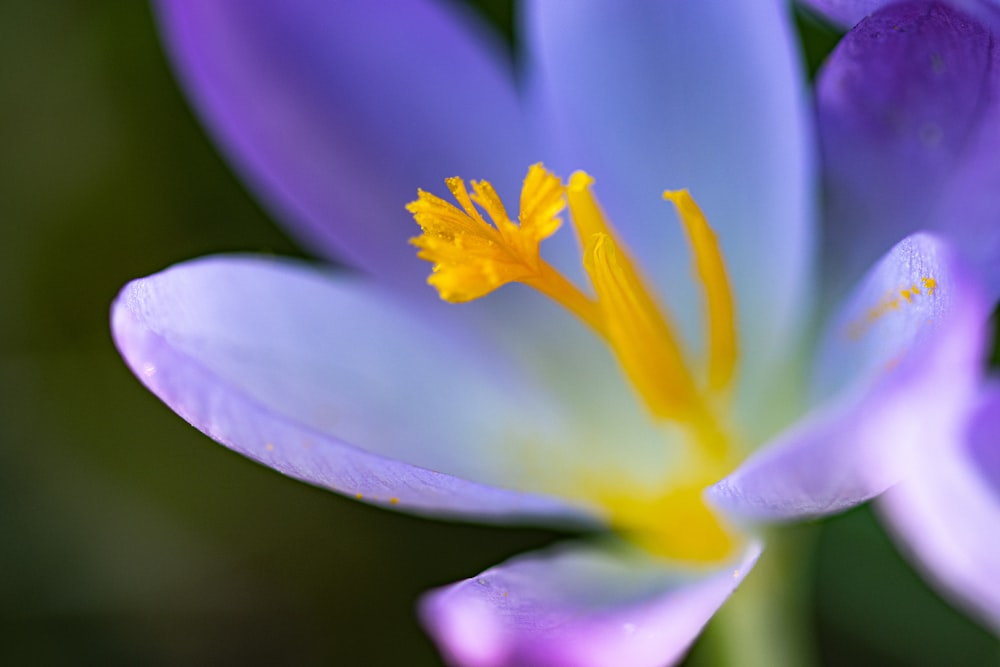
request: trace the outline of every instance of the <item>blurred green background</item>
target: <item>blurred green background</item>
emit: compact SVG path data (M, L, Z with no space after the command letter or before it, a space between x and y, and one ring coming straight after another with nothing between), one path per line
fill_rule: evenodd
M472 575L512 554L555 540L555 533L437 523L380 511L287 479L211 443L148 394L128 372L111 345L107 322L109 304L123 283L179 261L214 252L243 251L303 255L228 170L187 107L161 52L150 8L143 2L51 1L0 4L0 135L4 149L0 178L0 307L0 665L158 664L439 665L435 651L417 625L412 605L422 590ZM866 508L795 531L815 546L803 585L815 611L808 618L825 665L992 665L1000 656L997 641L938 600L898 556ZM802 24L810 60L817 64L837 35L805 20ZM509 31L510 6L490 2L485 13Z

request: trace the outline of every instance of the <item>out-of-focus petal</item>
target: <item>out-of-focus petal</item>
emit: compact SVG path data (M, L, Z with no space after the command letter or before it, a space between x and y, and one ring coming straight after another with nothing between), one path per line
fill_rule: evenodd
M678 662L706 623L753 566L761 550L753 545L740 561L722 569L697 572L673 570L641 553L575 545L570 545L516 558L460 583L431 592L422 600L421 616L450 663L470 667L602 667L613 664L634 667L661 667Z
M886 6L900 2L900 0L800 0L801 4L805 5L834 23L846 28L854 26L865 18ZM998 5L997 0L940 0L954 7L970 12L986 16Z
M1000 388L994 384L985 394L967 424L939 447L931 448L913 457L911 473L906 480L892 489L879 500L879 506L890 527L907 551L947 595L985 620L996 632L1000 632L1000 526Z
M700 346L700 291L692 279L691 258L673 208L661 199L663 189L689 188L718 234L737 296L743 346L755 354L741 358L745 368L765 369L788 352L791 333L807 313L803 298L811 290L812 240L812 137L799 58L783 1L768 0L750 3L722 0L639 2L604 0L581 3L532 0L526 8L531 104L543 125L539 134L554 146L558 170L584 169L596 178L596 195L684 327L691 347Z
M405 241L419 231L403 207L416 196L417 188L439 189L450 176L492 179L503 194L513 197L529 161L511 67L496 38L453 4L428 0L385 0L378 3L358 2L239 0L160 0L158 13L169 52L193 102L218 141L251 186L287 225L317 252L344 260L407 288L422 288L426 268Z
M866 17L885 5L899 0L800 0L801 4L806 5L829 20L843 27L848 28L853 26Z
M333 277L298 263L274 259L219 257L188 262L126 286L113 307L112 326L117 347L138 377L178 414L220 443L293 477L380 504L395 505L417 512L485 518L573 516L580 511L559 500L531 493L530 470L515 461L538 442L561 439L558 413L518 374L516 366L477 335L438 316L431 322L390 299L369 281Z
M858 25L846 36L823 69L816 89L827 204L824 246L836 294L849 285L873 261L900 238L921 228L950 236L984 274L992 296L1000 295L1000 132L1000 50L995 48L995 32L985 24L943 2L906 2L886 7Z
M816 410L743 464L737 471L709 491L714 501L735 514L757 519L783 519L817 515L837 511L871 498L898 481L905 471L905 461L946 436L965 412L980 377L989 305L972 271L942 239L920 233L901 241L869 274L829 324L819 350L816 369Z

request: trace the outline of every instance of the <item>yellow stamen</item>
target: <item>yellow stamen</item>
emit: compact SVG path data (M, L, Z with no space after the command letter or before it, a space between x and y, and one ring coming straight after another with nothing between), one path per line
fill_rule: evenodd
M705 419L704 402L697 391L673 327L626 252L620 252L621 244L591 191L594 180L588 174L578 171L571 176L567 192L567 198L578 239L583 250L584 264L598 297L608 334L609 343L623 369L649 409L656 417L688 422Z
M663 197L675 206L689 241L695 261L696 274L703 288L706 305L706 328L708 332L708 388L716 392L725 389L732 380L737 358L737 337L733 297L725 266L715 233L708 224L703 212L687 190L664 191Z
M572 175L568 187L538 164L530 168L522 189L518 223L513 222L491 184L473 181L471 195L460 177L446 180L458 207L423 191L408 207L424 233L410 242L419 248L418 256L434 264L429 281L446 301L459 302L478 298L507 283L518 282L534 288L574 313L608 344L621 369L653 417L680 425L681 438L690 445L687 464L672 473L665 492L621 493L629 484L617 484L607 493L605 484L596 482L590 490L606 505L613 526L654 553L683 560L712 561L731 557L737 541L704 502L701 490L724 475L733 461L735 448L725 425L718 418L716 397L732 383L737 357L735 314L733 299L718 242L698 206L685 190L663 195L675 204L692 248L697 276L704 292L708 341L706 377L696 377L665 309L661 307L591 192L593 179L582 171ZM540 244L561 226L559 215L567 203L582 252L584 266L597 298L589 297L539 256Z
M624 371L652 413L657 417L685 422L703 418L704 408L670 326L631 265L618 250L616 243L607 233L596 233L591 237L584 255L584 263L602 308L609 343Z
M641 276L591 192L594 180L583 171L572 174L568 188L538 163L530 168L522 189L519 223L514 224L493 187L485 181L472 182L471 196L461 178L447 179L447 184L461 209L423 190L408 207L424 233L410 242L421 249L417 256L434 263L429 281L446 301L461 302L478 298L505 284L518 281L536 289L573 312L607 342L646 406L655 417L684 423L696 431L703 448L712 450L720 439L705 396L695 382L674 327ZM687 191L667 192L663 196L675 204L690 242L707 307L708 351L707 390L716 394L731 383L736 361L736 330L732 295L718 243L704 216ZM584 257L584 264L597 296L596 301L588 297L539 256L540 242L557 231L567 201ZM492 224L479 211L484 211Z
M585 172L577 171L572 174L566 192L566 197L572 214L573 224L576 231L578 240L582 249L586 249L589 238L596 234L604 234L614 237L614 232L603 212L591 192L591 188L594 184L594 179Z

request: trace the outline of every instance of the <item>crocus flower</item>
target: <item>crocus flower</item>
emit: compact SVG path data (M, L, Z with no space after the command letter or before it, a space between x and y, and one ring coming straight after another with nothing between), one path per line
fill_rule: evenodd
M274 257L224 256L190 261L126 286L112 309L115 342L138 377L179 414L214 439L285 474L379 505L434 516L579 525L604 530L603 536L522 556L424 597L420 614L449 661L465 665L661 665L675 662L761 553L762 524L830 513L878 495L901 477L900 449L915 451L944 434L962 417L977 381L988 305L975 273L943 237L914 233L890 248L835 309L823 306L814 250L812 134L801 76L783 2L524 2L525 52L516 67L470 14L429 0L358 3L163 0L158 6L167 44L190 95L225 151L279 217L323 256L341 258L361 270L346 274ZM873 236L861 229L851 247L867 253ZM557 231L565 216L575 231Z
M836 21L857 23L832 56L818 82L817 101L829 216L838 226L829 228L830 268L843 275L858 258L836 256L859 229L877 229L878 240L868 252L891 243L891 237L920 228L937 230L952 237L987 282L989 297L1000 295L1000 157L1000 58L995 49L999 13L996 3L972 1L897 3L814 0L810 3ZM879 508L894 536L944 593L1000 633L1000 587L996 573L1000 567L1000 395L991 383L969 407L968 416L917 456L906 456L911 469L902 482L879 500Z

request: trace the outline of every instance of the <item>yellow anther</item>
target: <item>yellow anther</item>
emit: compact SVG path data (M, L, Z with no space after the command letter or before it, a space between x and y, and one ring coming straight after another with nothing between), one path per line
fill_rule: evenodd
M625 373L653 415L657 417L685 422L703 419L704 409L671 327L632 266L619 251L613 238L605 233L594 233L584 254L584 264L598 297L610 345Z
M726 388L732 380L736 364L738 351L734 301L722 254L715 234L709 225L702 211L687 190L664 191L664 199L674 203L690 244L695 262L696 275L703 288L706 306L706 327L708 334L708 388L716 393Z
M591 237L596 234L605 234L614 237L614 233L591 191L594 179L583 171L577 171L571 175L566 191L566 195L572 217L573 224L581 249L585 249Z
M689 423L705 418L705 404L697 390L672 325L625 251L591 191L594 180L588 174L578 171L571 176L566 193L574 228L584 253L584 264L595 290L604 319L610 345L623 369L649 409L655 416Z

